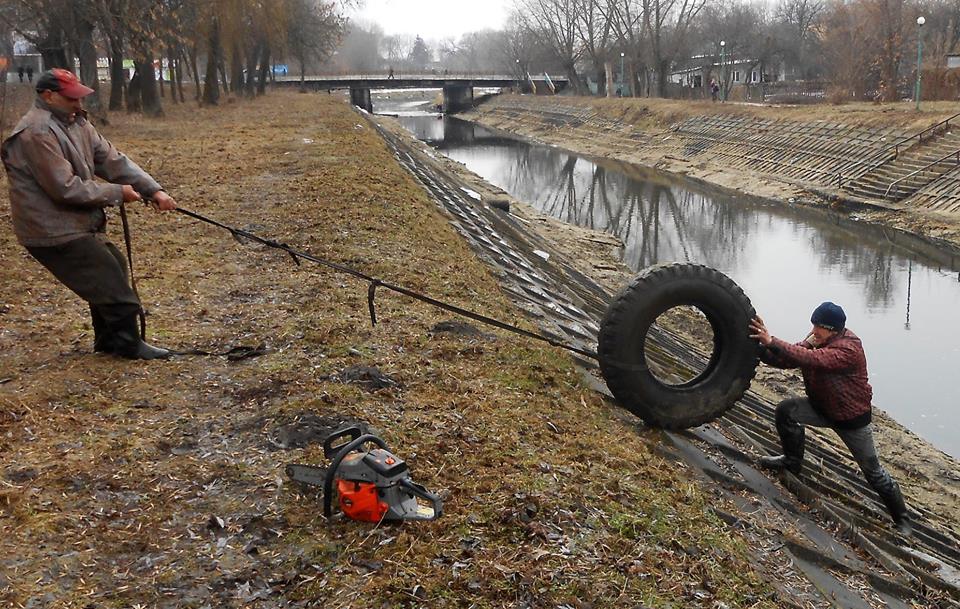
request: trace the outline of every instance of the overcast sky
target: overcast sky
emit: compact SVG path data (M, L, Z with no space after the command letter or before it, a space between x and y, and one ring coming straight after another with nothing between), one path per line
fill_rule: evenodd
M362 8L353 12L352 16L362 22L379 24L387 35L403 34L418 35L426 39L438 39L450 37L457 37L467 32L488 29L501 29L515 0L364 0Z

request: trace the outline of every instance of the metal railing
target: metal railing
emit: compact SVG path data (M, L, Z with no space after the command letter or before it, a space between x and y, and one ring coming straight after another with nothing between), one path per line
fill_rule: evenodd
M923 137L925 133L940 129L946 129L951 121L960 117L960 113L957 113L917 133L899 140L893 144L881 150L881 154L891 150L893 151L893 155L877 162L863 171L860 175L865 175L888 162L897 159L899 155L901 146L914 139L918 140L918 144L923 142ZM838 185L842 188L843 177L838 177Z
M914 171L890 183L884 193L884 198L888 197L891 190L898 184L916 175L926 171L931 167L940 163L948 159L955 158L955 166L960 166L960 148L930 163L925 166Z

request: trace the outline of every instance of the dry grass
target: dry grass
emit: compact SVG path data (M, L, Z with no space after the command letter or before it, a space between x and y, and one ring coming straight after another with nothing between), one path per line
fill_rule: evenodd
M688 117L721 114L807 122L816 120L831 123L841 123L874 127L893 127L910 132L922 130L932 124L957 114L958 108L955 102L924 102L919 113L912 102L880 103L861 102L837 105L829 104L803 105L767 105L644 98L611 98L563 97L562 102L595 107L600 115L613 120L620 120L639 129L663 129Z
M138 273L154 341L166 346L223 350L235 345L266 345L268 355L234 363L219 357L182 356L171 362L130 362L90 353L91 331L84 306L17 246L9 228L0 232L0 595L3 604L72 607L279 607L310 598L328 607L433 606L705 606L774 606L752 566L745 540L730 532L710 510L711 497L675 464L653 454L658 435L624 422L585 387L564 353L506 335L471 340L429 332L444 314L387 292L378 296L380 325L371 329L366 315L365 284L314 266L296 267L281 253L232 241L227 233L177 215L138 209L132 214ZM522 323L491 277L360 116L335 96L274 93L262 99L227 103L220 108L169 107L163 121L116 114L104 133L166 185L183 206L484 313ZM317 445L282 451L271 440L278 428L306 414L368 421L410 463L416 480L446 496L446 513L438 522L380 527L322 517L319 499L283 481L285 463L322 461ZM399 384L373 393L334 378L350 365L376 365ZM0 200L0 222L10 226L6 188ZM212 516L222 518L225 529L209 525Z

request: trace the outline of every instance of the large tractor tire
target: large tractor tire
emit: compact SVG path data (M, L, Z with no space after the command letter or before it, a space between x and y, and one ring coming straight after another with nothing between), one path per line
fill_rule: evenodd
M611 303L602 320L598 340L599 365L608 387L620 404L651 425L668 429L683 429L703 424L720 416L742 397L754 376L758 362L759 346L749 335L749 323L755 312L747 296L734 282L720 272L705 266L692 264L663 264L644 269ZM706 366L692 378L676 384L666 383L651 371L647 358L648 336L652 325L660 315L676 307L695 307L706 318L713 332L713 349Z

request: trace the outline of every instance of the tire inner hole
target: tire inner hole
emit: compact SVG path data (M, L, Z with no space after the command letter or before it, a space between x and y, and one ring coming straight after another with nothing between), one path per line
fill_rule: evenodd
M683 305L667 309L657 317L645 339L644 352L646 363L655 379L666 385L677 386L689 383L704 373L711 360L715 346L713 328L706 316L699 308L691 305Z

